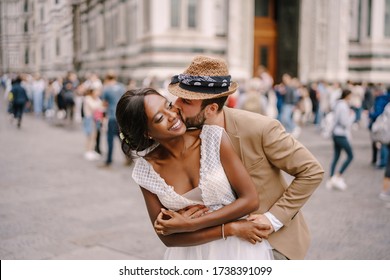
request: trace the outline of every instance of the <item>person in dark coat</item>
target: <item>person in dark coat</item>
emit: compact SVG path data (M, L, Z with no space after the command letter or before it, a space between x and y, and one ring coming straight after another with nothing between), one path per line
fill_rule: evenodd
M26 91L21 85L22 80L20 76L17 76L13 82L11 91L12 97L12 112L14 116L15 119L17 119L17 127L20 128L23 114L26 103L29 101Z

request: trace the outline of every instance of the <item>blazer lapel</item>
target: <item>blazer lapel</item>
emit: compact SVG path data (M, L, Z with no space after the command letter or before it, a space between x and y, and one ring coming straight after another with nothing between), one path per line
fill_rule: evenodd
M241 145L241 140L239 134L238 136L238 132L235 120L233 116L234 112L233 110L225 106L223 110L224 110L225 125L225 129L236 152L240 158L244 163L245 164L243 156L243 153Z

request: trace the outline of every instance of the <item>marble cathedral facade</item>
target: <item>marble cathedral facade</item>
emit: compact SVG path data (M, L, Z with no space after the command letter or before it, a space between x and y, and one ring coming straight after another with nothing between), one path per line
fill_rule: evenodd
M275 56L274 75L276 79L284 72L290 72L304 82L321 79L331 81L365 81L390 83L390 0L162 0L1 0L0 5L0 72L40 72L46 76L58 76L72 70L81 75L92 71L102 75L109 69L116 69L122 78L141 80L147 76L154 76L161 80L182 71L194 55L201 54L223 57L228 61L231 73L235 79L244 79L253 75L260 58L269 62L268 56ZM276 44L275 51L265 49L259 56L254 52L256 40L255 10L259 7L271 7Z

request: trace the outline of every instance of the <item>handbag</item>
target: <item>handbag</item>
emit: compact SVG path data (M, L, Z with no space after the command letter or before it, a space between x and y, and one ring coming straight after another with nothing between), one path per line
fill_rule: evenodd
M99 110L95 110L93 113L93 119L96 121L102 121L104 117L104 112L98 109Z
M371 133L371 137L374 142L379 142L386 145L390 144L390 103L388 104L387 104L382 114L378 116L374 123L372 124Z

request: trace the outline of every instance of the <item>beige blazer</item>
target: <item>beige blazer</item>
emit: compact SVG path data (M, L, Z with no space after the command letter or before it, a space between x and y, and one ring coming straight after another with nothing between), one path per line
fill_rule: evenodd
M324 171L322 167L312 154L283 128L279 121L262 115L241 110L224 107L225 121L225 128L235 149L249 172L256 186L260 201L260 206L258 213L270 212L285 225L278 231L271 234L268 240L272 246L290 259L304 259L310 244L310 233L300 210L310 197L322 180ZM293 180L289 186L283 176L282 171L292 176Z

